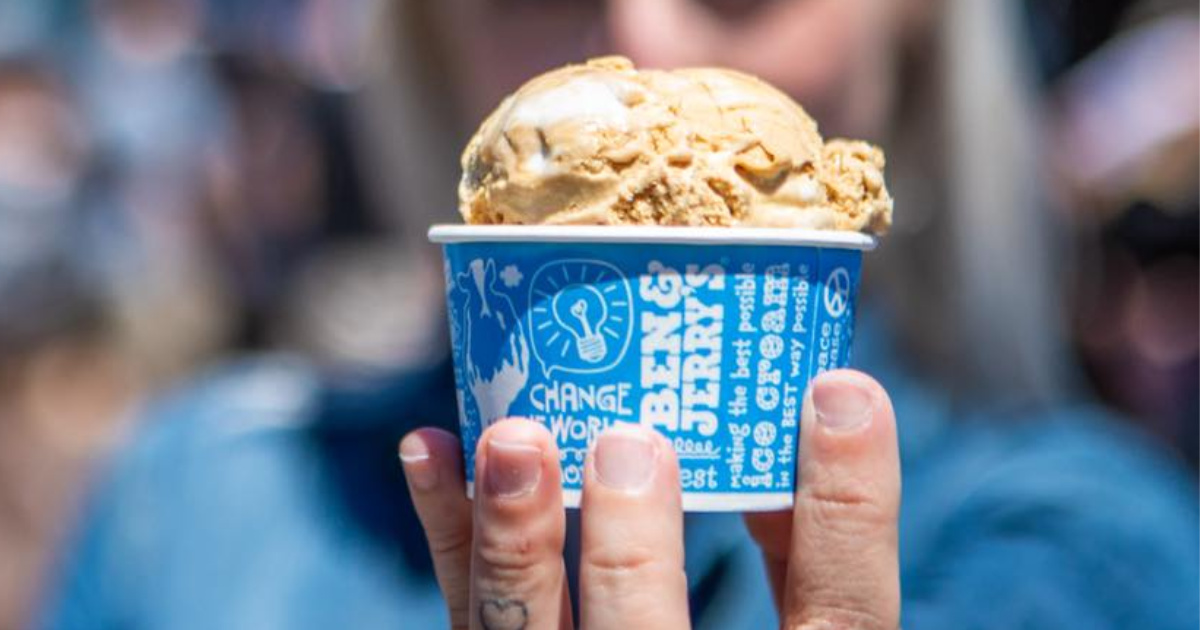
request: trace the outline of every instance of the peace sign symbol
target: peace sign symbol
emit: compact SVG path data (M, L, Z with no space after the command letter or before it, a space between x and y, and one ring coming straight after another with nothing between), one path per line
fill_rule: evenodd
M826 280L823 296L824 305L830 317L837 318L841 317L848 307L850 299L851 281L848 271L843 267L836 267Z

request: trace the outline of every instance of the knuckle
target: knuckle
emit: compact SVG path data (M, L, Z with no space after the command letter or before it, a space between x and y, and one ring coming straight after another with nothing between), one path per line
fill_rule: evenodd
M802 608L799 614L788 618L783 626L787 630L897 630L899 622L890 622L873 613L856 608L833 605L813 605Z
M894 526L897 516L897 509L880 501L874 489L855 484L845 484L836 486L817 488L807 493L805 504L812 521L823 530L853 534Z
M469 531L462 531L453 530L435 533L430 533L429 544L432 554L436 556L454 556L467 553L471 549L472 537Z
M520 531L495 532L486 530L476 535L475 552L479 560L494 571L508 573L525 573L544 560L546 545L525 533Z
M670 588L687 582L682 567L664 559L660 550L642 545L608 545L584 551L581 570L586 577L588 587L596 592L603 593L611 599L633 601L646 597L656 590L647 586L654 585Z
M584 561L588 567L600 572L623 574L648 570L659 562L658 553L654 550L642 545L606 545L589 549L585 555Z

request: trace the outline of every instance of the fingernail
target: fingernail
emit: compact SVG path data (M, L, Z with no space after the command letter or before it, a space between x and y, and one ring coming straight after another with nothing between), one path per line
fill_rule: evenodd
M864 385L845 375L833 374L820 376L812 383L811 398L816 418L820 425L831 431L841 433L853 432L867 425L871 418L874 404L871 391Z
M647 435L644 429L614 426L602 433L596 443L594 467L599 481L610 488L625 491L637 491L646 486L652 477L656 463L656 446L651 436Z
M420 439L403 440L400 446L399 457L403 465L407 479L413 488L420 491L430 491L438 484L438 468L432 461L431 456L426 444Z
M485 477L486 490L491 495L502 498L515 498L531 493L536 487L541 477L542 459L542 449L532 445L491 439L488 443Z

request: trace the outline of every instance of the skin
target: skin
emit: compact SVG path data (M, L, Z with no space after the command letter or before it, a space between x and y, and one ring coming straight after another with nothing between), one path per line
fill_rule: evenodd
M629 57L641 68L673 68L693 66L725 66L753 74L790 94L821 123L823 136L879 137L893 98L893 65L899 40L926 21L925 8L931 0L448 0L436 4L439 31L444 40L455 44L457 92L463 97L471 121L482 120L507 94L529 78L554 67L600 55L618 53Z
M748 528L762 551L782 625L794 629L852 628L866 630L898 629L900 604L897 549L897 518L900 502L900 478L894 415L888 395L876 381L859 372L840 369L815 378L805 398L800 428L799 486L792 511L744 515ZM565 530L557 451L549 432L539 424L510 418L490 426L479 441L476 476L480 482L473 502L466 498L459 444L453 435L433 428L418 429L404 438L399 447L408 485L431 548L437 578L449 608L451 628L479 630L570 629L573 625L562 553ZM635 425L618 425L603 432L587 458L581 513L580 621L588 630L689 627L678 463L669 442L657 432ZM627 473L616 483L602 461L620 440L642 442L654 455L644 459L644 480L630 488ZM513 457L533 457L540 473L533 488L514 494L488 482L491 475L506 475Z

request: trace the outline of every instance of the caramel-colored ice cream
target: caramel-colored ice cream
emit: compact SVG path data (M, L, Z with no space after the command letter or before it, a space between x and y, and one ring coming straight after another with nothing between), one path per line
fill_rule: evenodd
M892 203L883 179L884 156L878 148L864 142L822 139L813 120L788 96L752 76L724 69L636 70L627 58L609 57L561 68L534 78L509 97L482 124L462 155L463 177L459 188L460 209L468 224L637 224L789 227L865 231L881 234L890 226Z

